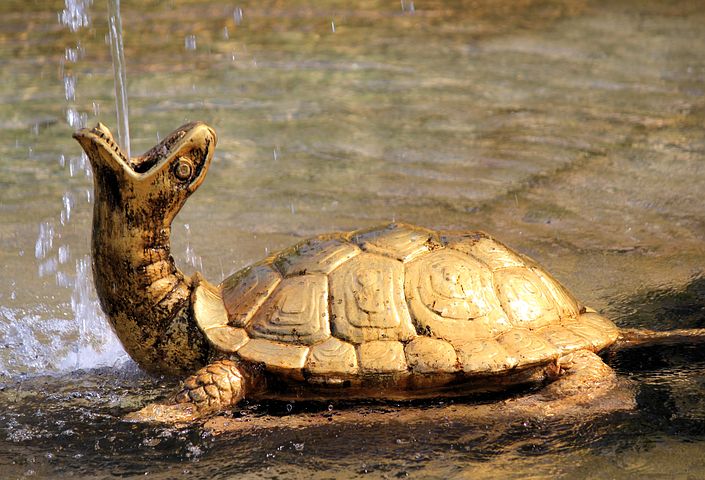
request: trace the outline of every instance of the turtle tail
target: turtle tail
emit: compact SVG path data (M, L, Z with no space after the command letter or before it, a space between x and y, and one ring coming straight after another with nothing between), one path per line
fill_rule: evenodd
M657 345L699 344L705 342L705 328L682 329L678 329L666 331L657 331L645 329L620 329L620 334L612 348L620 350L630 348Z

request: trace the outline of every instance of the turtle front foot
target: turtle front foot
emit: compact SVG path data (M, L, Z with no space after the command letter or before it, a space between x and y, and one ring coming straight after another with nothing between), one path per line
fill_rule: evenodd
M129 413L123 417L123 421L141 423L189 423L208 416L238 403L244 397L244 379L236 363L229 360L222 360L213 363L199 370L184 381L182 390L169 401L164 403L152 403L137 411Z

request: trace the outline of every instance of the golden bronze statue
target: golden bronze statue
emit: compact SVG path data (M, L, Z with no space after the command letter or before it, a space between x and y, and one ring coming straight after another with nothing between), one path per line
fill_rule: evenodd
M345 398L408 399L502 390L514 385L550 382L543 393L546 401L588 401L591 389L614 383L614 373L597 354L609 347L658 340L688 340L705 338L702 330L685 330L659 333L619 330L612 322L582 304L536 263L481 232L436 232L416 226L394 224L373 229L323 235L301 243L238 272L216 286L197 274L189 278L176 267L170 252L171 221L206 176L216 144L215 130L202 123L190 123L176 130L142 156L127 159L104 124L74 134L90 160L94 174L95 196L92 244L94 280L102 308L130 356L148 372L188 376L181 391L167 402L151 404L127 417L136 420L175 422L197 419L237 404L242 398L321 399Z

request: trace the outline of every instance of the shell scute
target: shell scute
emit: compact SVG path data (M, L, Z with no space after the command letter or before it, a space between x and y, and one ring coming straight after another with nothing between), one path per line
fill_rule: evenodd
M272 340L311 345L330 337L330 329L327 304L328 298L328 287L327 278L323 275L303 275L284 279L254 315L246 329L252 338L267 338Z
M443 340L420 336L410 341L405 347L405 351L408 365L413 372L420 373L435 373L437 372L450 373L458 371L459 367L457 357L455 350L451 344Z
M362 253L343 264L329 275L330 289L330 301L333 333L338 337L356 344L374 340L407 340L416 336L406 304L403 288L403 265L398 261L377 255Z
M353 345L342 341L334 337L330 337L326 341L313 346L310 350L305 366L305 370L309 373L315 375L326 375L346 377L356 374L358 370L357 354Z
M406 293L410 309L418 330L432 336L449 340L467 340L494 336L511 328L495 292L492 274L487 267L472 257L450 249L436 250L414 260L406 265Z
M251 362L263 364L267 370L284 373L294 377L303 379L302 371L310 348L306 346L283 343L261 338L251 340L238 350L237 354L243 359Z
M586 344L592 347L593 351L598 351L610 345L615 342L619 335L619 330L612 322L605 318L594 312L587 312L582 314L576 319L571 319L561 322L563 326L572 332L580 336L586 340Z
M199 327L204 331L211 328L223 326L228 324L228 315L223 302L221 289L212 285L208 282L197 272L192 279L192 286L191 301L194 318Z
M483 339L460 342L453 342L462 371L469 375L475 375L494 374L509 370L515 367L518 363L517 358L511 354L501 345L494 339Z
M527 329L520 328L516 328L498 337L497 341L504 349L517 359L517 367L526 367L541 363L545 363L558 357L560 352L558 348L534 333Z
M232 353L236 352L249 341L249 337L244 329L228 326L223 326L210 328L204 331L210 343L220 350L227 353Z
M407 366L406 359L404 353L404 346L401 342L395 341L370 341L357 346L360 370L364 373L389 373L407 371Z
M224 280L221 286L224 305L228 313L230 324L239 327L245 327L259 308L275 289L282 279L281 275L270 266L265 264L260 264L242 270Z
M539 277L543 285L554 300L559 314L560 318L577 317L580 313L581 307L574 297L567 291L567 289L548 273L540 267L532 267L531 271Z
M486 264L490 269L495 270L510 267L524 267L525 263L521 256L483 232L469 232L465 233L450 233L441 237L442 241L447 247L472 256Z
M434 234L430 231L419 227L414 227L403 224L391 224L385 228L364 232L356 232L351 236L351 240L356 243L365 251L394 258L402 262L406 262L430 250L433 246L432 238Z
M558 349L561 354L563 354L585 348L589 345L583 337L574 333L562 325L557 324L553 325L548 325L539 329L535 333L542 338L546 340Z
M530 269L523 267L509 267L494 272L494 280L500 302L510 321L514 326L535 328L554 323L558 323L560 316L554 300L539 277Z
M274 263L277 269L285 276L319 273L326 275L343 263L361 252L360 248L337 237L325 236L303 242L286 252L278 256Z

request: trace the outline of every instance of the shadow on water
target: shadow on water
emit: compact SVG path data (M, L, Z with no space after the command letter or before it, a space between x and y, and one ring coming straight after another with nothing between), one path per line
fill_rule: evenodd
M637 399L639 407L638 414L634 419L634 426L647 433L671 435L683 441L705 438L705 351L700 344L642 348L617 353L609 359L612 366L621 374L626 375L638 382L639 392ZM642 292L629 297L615 299L612 306L618 314L616 319L620 325L665 330L677 328L702 328L705 324L705 277L695 277L682 288L669 287Z
M118 421L121 415L172 391L177 382L143 375L133 364L121 368L81 371L62 376L32 377L0 384L0 467L7 476L137 476L149 472L151 477L164 478L188 474L194 478L225 478L236 473L256 477L288 477L306 472L316 478L365 476L396 478L419 475L433 477L473 473L476 477L521 476L529 469L538 477L574 473L596 476L589 463L597 458L623 473L642 472L643 465L633 465L627 460L632 452L645 452L668 441L683 444L705 439L705 352L694 346L648 347L615 353L607 360L620 374L636 383L637 409L577 420L573 418L493 417L494 410L486 398L478 400L334 404L270 402L244 405L242 410L205 425L176 428L128 424ZM705 321L705 278L694 278L685 288L655 290L615 300L622 314L617 320L622 326L665 327L700 327ZM234 423L243 418L266 418L266 428L219 430L213 426Z
M655 329L698 328L705 327L705 277L699 276L692 279L685 287L677 288L670 286L659 289L655 289L633 295L615 297L610 303L610 308L615 314L616 319L623 327L639 327Z

